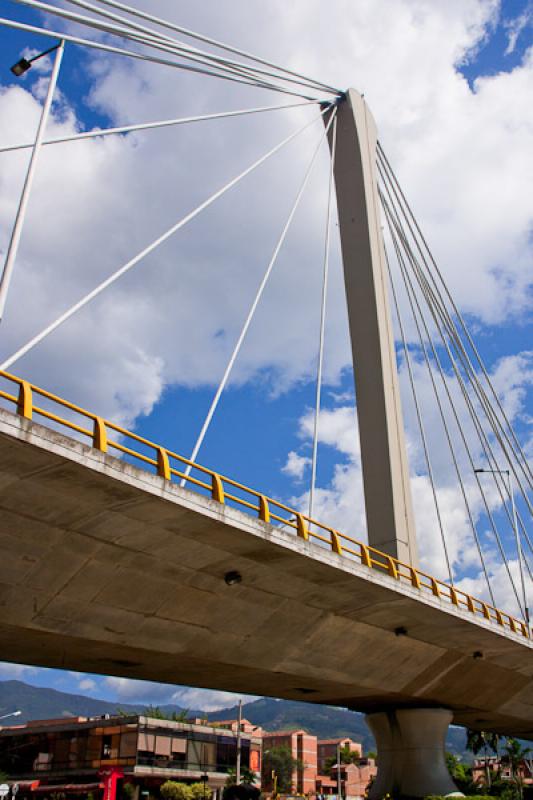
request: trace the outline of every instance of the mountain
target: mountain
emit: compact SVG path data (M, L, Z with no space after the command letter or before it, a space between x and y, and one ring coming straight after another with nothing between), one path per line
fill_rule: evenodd
M52 689L35 687L16 680L0 681L0 713L6 713L15 709L23 711L17 721L23 722L35 719L46 719L77 716L97 716L117 713L118 705L117 703L90 698L85 696L66 693ZM130 706L120 705L122 709L137 713L143 706Z
M346 736L362 743L365 751L375 749L374 741L362 714L336 707L267 698L262 698L243 705L243 716L253 724L270 731L304 729L320 738L332 738ZM0 714L19 709L22 713L18 720L22 722L34 719L45 719L76 716L98 716L106 714L116 714L119 709L131 713L142 713L146 705L121 704L58 691L54 689L34 687L18 680L0 681ZM447 749L454 753L463 755L465 751L465 732L462 728L450 727L447 740ZM225 719L237 719L238 707L234 706L215 712L189 711L191 717L206 716L213 722ZM176 705L165 705L160 708L167 714L184 710Z

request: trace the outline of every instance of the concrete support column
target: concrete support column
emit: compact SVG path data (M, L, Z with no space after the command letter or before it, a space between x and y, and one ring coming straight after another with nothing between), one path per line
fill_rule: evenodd
M450 777L445 761L445 740L448 727L452 719L452 712L446 709L424 709L400 709L366 715L366 719L376 739L378 758L378 773L369 795L369 800L380 800L387 792L405 798L422 798L428 795L446 795L459 792Z

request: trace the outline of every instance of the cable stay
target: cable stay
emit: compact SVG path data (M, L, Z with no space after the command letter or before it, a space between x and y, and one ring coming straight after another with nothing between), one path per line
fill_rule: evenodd
M334 184L334 172L337 136L337 118L335 117L333 125L331 150L329 183L328 190L324 252L319 334L319 345L318 352L314 419L311 467L311 476L308 513L309 518L313 519L313 510L316 480L320 407L321 409L321 395L324 349L329 267L332 209L332 200Z
M507 416L482 359L469 332L463 317L455 303L410 207L382 148L378 142L378 156L383 168L389 177L392 189L398 201L399 206L421 257L427 276L434 286L442 307L447 316L451 331L466 361L471 377L482 393L487 405L487 409L491 408L490 403L484 392L451 316L446 310L445 304L433 273L437 276L465 335L506 426L508 433L501 424L496 413L491 409L492 421L498 425L511 447L512 452L523 471L529 476L525 479L533 489L533 475L526 456L518 438Z
M422 415L415 384L410 355L401 314L395 285L386 248L385 246L385 258L392 292L393 302L400 333L405 360L407 366L412 396L416 413L418 427L423 449L426 466L430 482L434 505L450 583L453 587L454 583L452 564L450 560L435 483L433 470L428 447Z
M286 74L265 70L245 63L233 61L190 46L172 37L102 9L90 2L72 2L74 4L94 12L104 19L87 16L56 6L41 0L15 0L16 2L109 35L116 36L157 51L180 57L208 69L197 66L186 65L182 62L173 62L174 66L190 71L221 78L311 99L319 99L308 97L301 89L308 89L339 95L340 91L318 87L315 83L304 78L296 78ZM295 90L285 85L289 83Z
M145 123L140 123L117 127L102 129L95 129L71 135L46 139L41 142L41 146L97 138L112 135L146 130L219 119L237 117L277 110L281 110L312 105L317 105L317 101L304 101L295 103L247 109L178 118ZM0 153L26 149L34 147L34 142L0 147Z
M433 258L427 259L424 248L429 252L413 214L383 152L378 145L378 171L382 187L379 191L383 210L418 337L418 345L425 361L461 491L490 597L494 601L489 575L452 439L434 379L426 343L428 343L452 413L493 534L508 575L517 604L526 619L528 615L523 569L523 561L531 581L532 573L527 558L522 557L519 541L522 536L533 554L533 548L519 511L514 522L510 502L501 471L497 469L498 460L472 399L469 388L473 391L503 457L516 477L516 483L530 511L532 506L517 473L515 461L519 463L523 477L528 477L521 463L523 452L507 417L503 422L499 419L500 399L494 406L481 384L445 300L448 296L454 314L459 318L459 313L447 287L442 294L433 275ZM422 301L428 310L442 347L448 359L486 462L492 472L499 495L502 509L515 531L522 588L521 599L485 492L477 473L474 458L439 356L421 305ZM409 363L405 332L400 330L412 391L416 392ZM391 273L391 285L397 313L399 305ZM483 367L483 373L493 393L494 389L487 370ZM409 236L414 243L418 258L410 244ZM439 280L444 287L443 277L439 271ZM476 349L476 359L481 359ZM418 404L415 398L415 410Z
M167 29L172 30L193 39L248 59L258 64L270 67L293 77L299 78L321 89L334 93L339 93L337 89L321 82L308 78L300 73L281 67L267 60L258 57L252 54L193 31L123 3L116 0L100 0L101 5L127 12L132 16L149 21Z
M192 211L186 215L140 252L101 283L20 348L0 365L0 369L5 370L35 347L39 343L59 327L78 311L86 305L179 230L195 218L226 192L311 126L330 110L330 105L321 111L319 117L310 121L291 134L205 200Z
M336 108L334 108L325 130L321 135L305 174L295 200L259 287L224 372L205 419L189 460L191 462L195 461L219 402L220 398L228 380L249 328L258 305L266 287L270 276L293 220L310 177L319 152L323 143L336 116ZM184 487L192 467L188 464L179 486Z
M390 211L382 192L380 198L402 276L412 315L416 328L435 397L439 411L452 461L469 521L470 527L480 560L491 602L495 605L494 597L485 560L467 493L460 468L458 458L446 417L435 382L433 372L420 326L422 325L431 349L444 390L465 446L468 447L441 364L432 341L420 304L408 276L398 240L391 222Z
M418 261L411 250L411 259L416 279L427 298L428 305L432 311L435 321L439 318L441 323L449 338L449 344L456 354L459 363L464 369L467 382L469 382L483 410L496 439L501 448L503 457L512 470L515 480L529 511L533 513L531 503L513 461L514 449L511 454L507 449L504 441L500 435L498 426L495 422L496 413L493 408L488 408L488 401L485 394L479 391L480 384L474 371L464 360L464 349L460 343L460 338L451 318L443 307L442 299L436 297L424 274ZM459 372L460 387L463 392L468 393L464 382ZM473 417L474 424L482 429L481 423L476 413ZM495 463L493 464L494 476L497 484L499 480ZM410 249L405 232L402 232L405 246ZM500 494L503 496L500 488Z
M482 501L501 555L504 562L511 585L519 606L521 605L516 588L494 518L491 512L489 503L478 475L475 471L475 461L451 393L448 384L447 379L422 311L413 286L405 267L404 261L400 265L409 287L410 295L414 300L423 325L426 338L430 345L434 359L440 374L442 383L444 388L470 465L471 471L475 478ZM433 319L459 385L471 419L477 432L479 432L479 421L453 356L449 348L437 318ZM454 455L454 463L456 472L469 515L470 523L478 548L481 559L481 548L473 516L465 491L457 460ZM436 389L432 381L438 404L440 409L440 403ZM431 313L431 305L426 296L426 301ZM449 445L453 450L453 441L449 438ZM506 509L505 500L502 496L502 504ZM483 449L485 440L480 439ZM414 257L411 250L410 260ZM422 337L418 328L419 338ZM421 345L425 348L423 339Z

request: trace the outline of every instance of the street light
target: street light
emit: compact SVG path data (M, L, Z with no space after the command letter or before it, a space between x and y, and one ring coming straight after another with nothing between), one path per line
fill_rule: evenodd
M530 618L527 600L522 559L523 560L522 550L520 542L513 488L511 471L508 469L503 470L497 469L478 468L473 471L477 474L482 473L487 473L503 475L507 475L508 491L511 500L512 516L512 523L515 536L519 567L523 600L523 609L525 622L529 627Z
M55 50L56 54L40 119L30 159L28 165L17 212L5 258L3 267L0 271L0 321L2 319L16 258L38 157L43 139L45 129L52 103L53 96L57 81L64 49L64 39L60 43L28 60L22 59L10 69L16 75L21 75L30 68L32 62Z
M10 68L11 71L15 76L19 77L26 73L31 67L33 62L45 56L54 51L60 47L60 42L52 47L44 51L29 59L22 58L15 64Z
M21 710L16 710L16 711L5 714L0 716L0 720L8 717L15 716L19 716L23 713L22 712Z

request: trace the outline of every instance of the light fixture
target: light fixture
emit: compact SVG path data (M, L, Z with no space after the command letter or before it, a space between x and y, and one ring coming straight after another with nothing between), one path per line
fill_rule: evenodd
M231 586L236 585L242 582L242 575L237 571L230 571L225 574L224 578L226 585Z
M56 50L61 45L57 44L52 47L44 51L29 59L22 58L15 64L10 68L11 71L15 76L19 77L26 73L31 67L33 62Z

